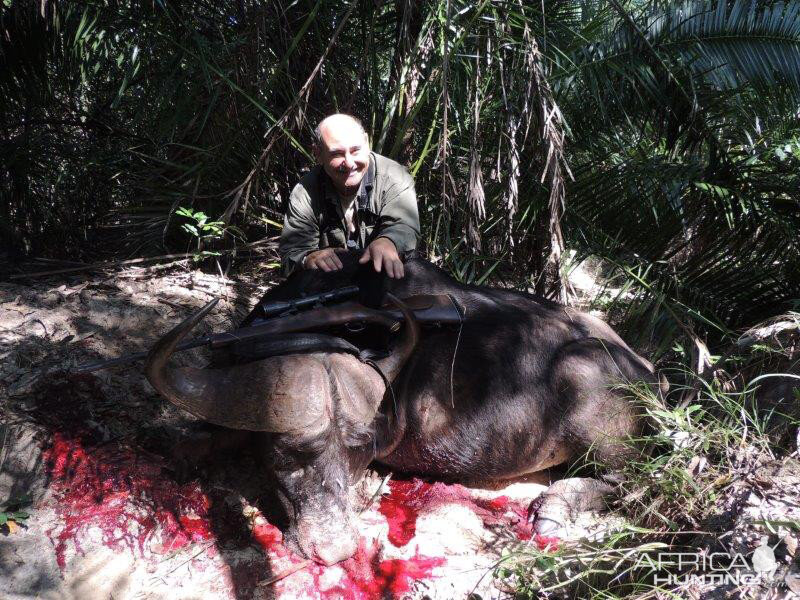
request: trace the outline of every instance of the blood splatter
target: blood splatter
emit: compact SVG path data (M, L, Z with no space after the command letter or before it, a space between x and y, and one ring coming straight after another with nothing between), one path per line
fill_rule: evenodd
M283 543L283 534L278 528L271 524L262 517L255 517L252 527L252 536L254 541L266 552L274 554L276 556L286 556L287 551Z
M534 541L537 545L540 550L558 551L560 540L557 536L544 536L537 533L534 537Z
M444 504L458 504L470 508L488 526L508 526L521 541L531 539L532 532L527 520L527 507L522 503L504 496L488 499L474 498L468 488L457 484L430 483L415 478L407 480L393 480L389 482L390 494L381 498L379 512L386 517L389 527L388 540L397 547L405 546L415 536L417 519L421 512L428 512Z
M376 545L368 546L362 541L355 555L351 558L341 563L340 568L344 570L345 577L335 586L325 589L319 589L319 573L322 568L318 567L314 578L317 589L321 591L322 597L349 600L380 600L384 598L397 598L410 591L412 585L415 581L432 578L433 569L446 563L444 558L422 556L418 552L410 559L390 559L380 560L380 547Z
M415 535L417 518L421 509L429 504L433 497L433 486L418 479L410 480L394 480L389 482L390 494L382 497L379 506L379 512L386 517L389 527L388 540L397 547L405 546Z
M55 537L57 563L65 568L67 544L72 540L78 552L82 552L81 539L98 532L104 545L113 549L124 549L144 555L146 547L151 552L168 552L179 549L192 542L210 539L212 535L208 514L210 502L197 483L179 485L162 474L162 468L155 458L135 452L118 444L108 444L93 448L85 445L81 437L55 433L51 445L43 455L56 501L55 508L62 525ZM149 543L154 533L160 533L161 544Z

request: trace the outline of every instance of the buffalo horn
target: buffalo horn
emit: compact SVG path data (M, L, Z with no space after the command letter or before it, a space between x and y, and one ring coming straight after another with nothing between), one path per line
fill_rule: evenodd
M344 411L353 421L368 424L373 421L387 388L379 389L375 383L375 378L367 376L360 370L352 367L352 362L333 357L334 365L341 367L332 369L334 384L338 390L340 399L344 407ZM391 303L399 309L405 320L406 327L389 357L370 363L377 368L386 384L390 384L397 376L414 349L419 337L419 326L414 314L407 305L387 293Z
M397 298L391 294L387 293L387 297L391 303L395 305L401 312L405 320L405 329L402 337L396 347L388 357L374 362L390 384L395 379L415 348L419 340L420 334L420 330L419 325L412 310Z
M306 370L305 377L292 377L306 366L305 357L294 355L273 357L264 361L220 369L200 369L191 367L171 368L167 363L177 344L218 303L216 298L180 324L159 340L150 352L145 367L145 375L153 387L173 404L209 422L229 428L253 431L282 432L311 429L325 422L324 405L315 397L328 383L324 368Z

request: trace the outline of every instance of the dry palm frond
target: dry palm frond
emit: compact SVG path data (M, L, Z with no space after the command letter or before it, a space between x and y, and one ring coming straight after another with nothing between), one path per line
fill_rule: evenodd
M264 147L253 167L243 181L225 195L231 200L219 220L227 223L238 209L240 203L243 197L246 203L249 198L254 180L269 162L273 145L279 139L281 134L285 134L286 126L296 113L303 112L313 83L330 52L335 45L357 4L353 3L342 16L327 46L292 103L285 110L278 120L270 127L264 135Z
M447 187L448 181L453 181L448 166L449 129L448 124L450 101L448 77L449 73L449 47L447 39L451 24L450 5L450 0L446 0L445 15L446 13L445 29L442 35L442 52L443 56L442 65L442 129L438 155L437 159L441 166L441 197L446 211L452 207L454 194L448 194Z
M564 250L564 240L560 222L564 211L565 187L565 176L572 177L565 155L565 139L563 117L554 97L546 76L541 54L535 39L529 34L529 58L531 65L533 96L538 100L537 132L544 149L544 165L540 181L547 184L549 188L548 210L539 218L542 224L546 219L546 230L549 237L547 257L532 257L539 260L536 287L537 293L544 295L557 295L563 304L567 301L566 287L561 274L561 256Z
M480 99L480 55L475 62L475 83L472 120L473 120L469 174L468 203L469 216L467 234L469 242L474 250L481 250L480 224L486 217L485 195L481 165L480 141L479 137L481 100Z

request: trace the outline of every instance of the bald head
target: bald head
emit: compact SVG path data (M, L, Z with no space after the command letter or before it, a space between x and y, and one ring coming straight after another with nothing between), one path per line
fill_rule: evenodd
M366 138L366 132L360 120L350 115L342 113L337 113L328 116L321 121L314 130L315 140L315 144L320 144L323 140L323 131L331 128L338 132L349 132L362 135Z
M344 197L351 197L356 194L369 165L369 143L364 129L360 121L354 117L344 114L333 114L322 120L315 130L316 139L313 150L315 157L331 180L339 194Z

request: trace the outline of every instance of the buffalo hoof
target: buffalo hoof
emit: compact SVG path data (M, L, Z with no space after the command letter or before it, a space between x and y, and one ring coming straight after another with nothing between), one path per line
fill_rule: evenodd
M565 537L566 529L566 524L562 522L545 517L540 518L536 517L533 522L532 529L535 535L550 537Z
M567 523L573 521L581 512L605 509L605 497L614 492L614 486L595 479L585 478L567 478L554 483L537 498L532 501L528 509L528 518L531 522L534 533L541 536L555 536L564 537L566 533Z
M532 532L535 536L554 537L568 537L567 524L570 520L570 514L561 503L555 502L547 498L543 494L531 502L528 508L528 520L531 524Z

